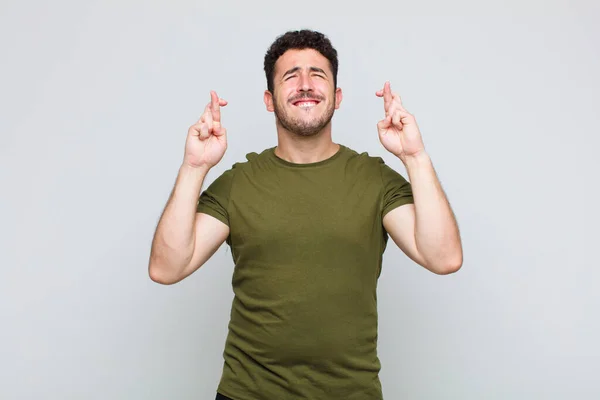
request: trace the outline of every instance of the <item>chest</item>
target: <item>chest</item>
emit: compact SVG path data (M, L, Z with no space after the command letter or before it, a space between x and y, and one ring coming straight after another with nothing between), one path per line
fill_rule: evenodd
M242 180L236 187L236 191L232 193L230 207L230 218L232 243L240 249L273 252L277 249L285 248L288 252L300 254L334 248L347 249L369 245L373 234L377 240L382 232L381 211L382 194L378 182L358 181L352 176L342 174L322 179L323 177L299 174L294 176L277 176L262 180Z

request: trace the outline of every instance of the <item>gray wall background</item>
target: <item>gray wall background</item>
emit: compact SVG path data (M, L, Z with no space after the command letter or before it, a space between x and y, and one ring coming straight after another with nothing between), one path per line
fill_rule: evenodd
M165 2L18 2L14 0L0 4L0 134L1 223L0 336L0 399L212 399L220 376L231 301L232 256L226 245L198 272L175 286L161 286L148 279L147 264L152 236L181 164L187 128L199 117L213 88L231 103L222 111L231 144L223 160L208 176L206 185L247 153L276 145L273 115L264 111L262 57L275 37L289 29L312 28L326 32L340 53L339 83L346 97L334 118L334 140L383 158L402 173L406 170L379 144L375 124L383 115L382 101L373 94L388 80L417 119L428 150L460 223L465 252L464 267L455 275L437 276L412 263L392 242L386 253L379 288L381 378L386 399L588 399L600 397L598 222L600 49L599 3L531 0L524 2L395 2L358 4L255 1L251 4L189 1Z

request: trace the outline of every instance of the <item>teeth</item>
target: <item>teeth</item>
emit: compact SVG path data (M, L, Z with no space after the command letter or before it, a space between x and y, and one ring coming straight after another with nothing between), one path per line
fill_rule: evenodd
M297 106L303 108L310 108L316 105L316 103L311 101L312 102L303 102L297 103Z

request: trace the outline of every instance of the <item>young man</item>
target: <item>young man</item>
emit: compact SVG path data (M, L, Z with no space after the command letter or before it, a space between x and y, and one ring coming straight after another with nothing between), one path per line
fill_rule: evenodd
M361 154L332 141L331 118L342 102L342 91L337 85L338 54L324 34L304 30L289 32L277 38L264 57L267 88L263 98L268 111L275 112L278 146L247 155L247 161L234 164L201 193L206 173L223 158L227 145L226 129L221 124L221 108L228 103L211 91L211 99L199 121L188 130L184 159L171 196L158 225L152 245L149 267L150 279L163 284L176 284L204 264L225 241L231 248L235 267L233 277L234 298L217 398L240 400L289 399L382 399L377 350L377 313L376 288L388 235L414 261L436 274L451 274L462 266L462 247L457 224L424 146L414 117L403 108L400 98L387 83L375 95L383 99L385 117L376 125L382 145L405 164L411 183L377 157Z

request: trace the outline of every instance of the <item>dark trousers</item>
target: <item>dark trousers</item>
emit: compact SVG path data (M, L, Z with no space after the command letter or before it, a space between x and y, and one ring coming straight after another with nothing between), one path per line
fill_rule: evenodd
M232 399L231 398L221 394L217 392L216 399L214 400L234 400Z

